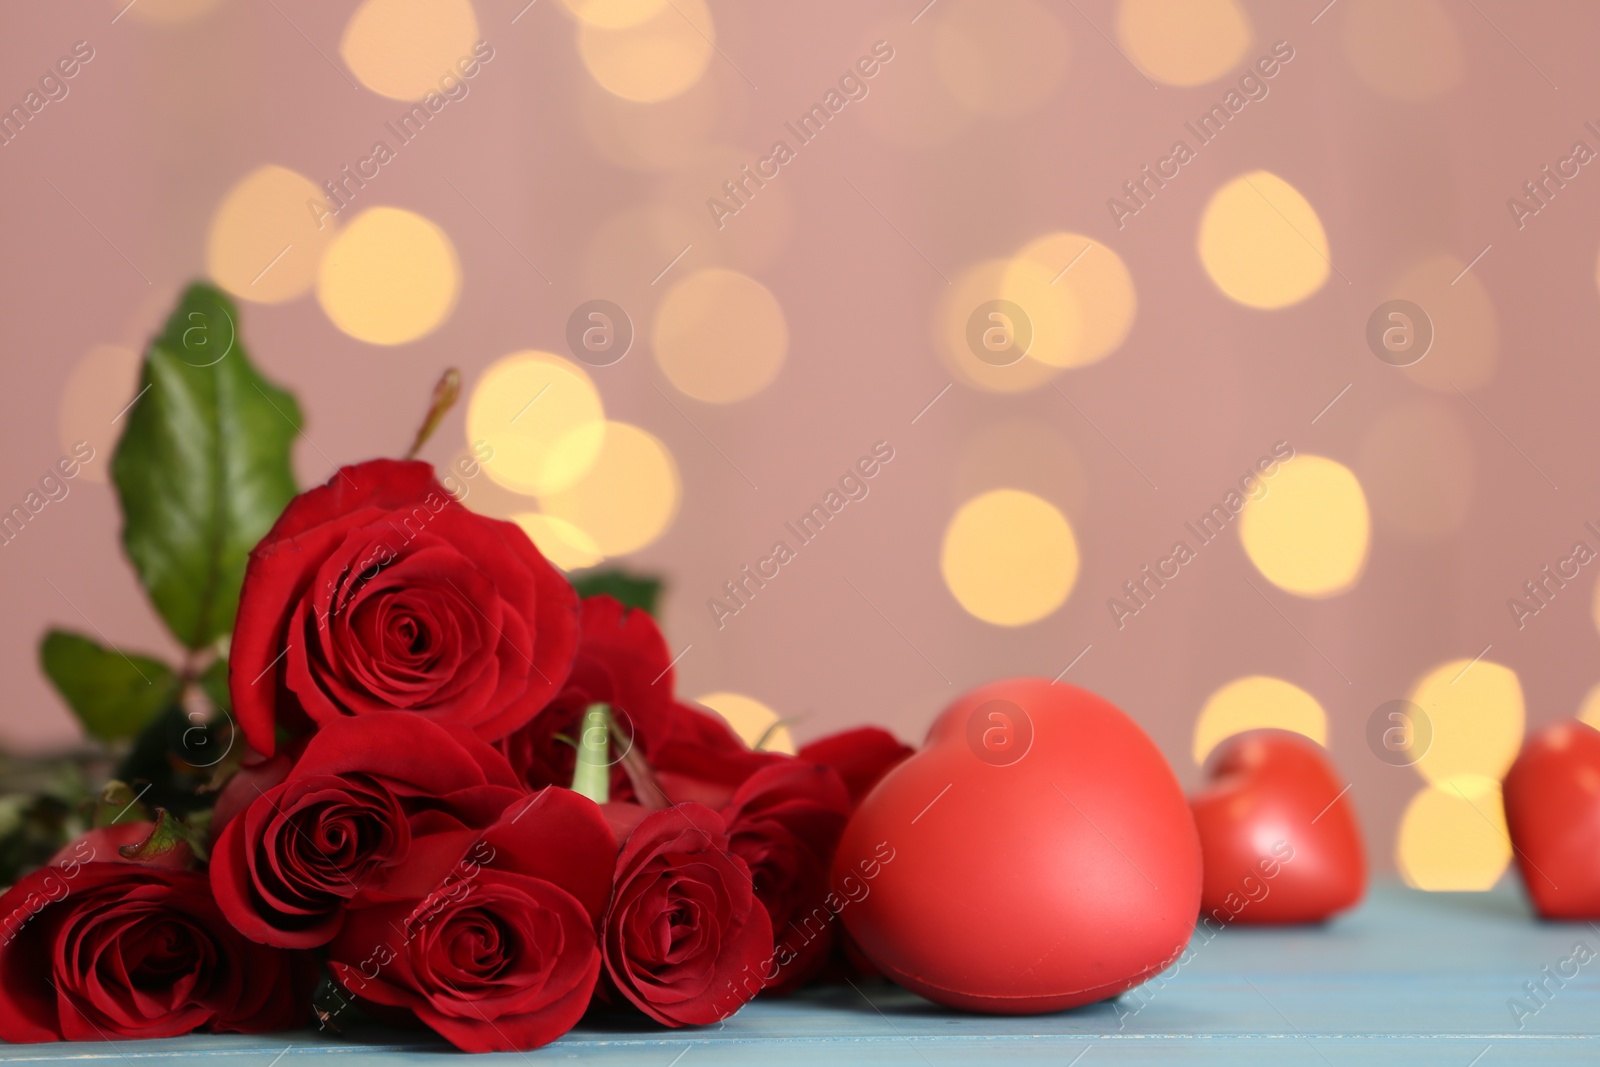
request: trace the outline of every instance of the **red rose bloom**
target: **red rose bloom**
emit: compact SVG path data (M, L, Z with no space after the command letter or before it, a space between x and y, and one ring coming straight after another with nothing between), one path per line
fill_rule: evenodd
M284 947L304 948L322 944L334 937L349 906L417 894L416 881L431 860L446 855L450 862L509 806L525 795L509 766L493 748L462 728L447 728L403 712L385 712L335 721L312 737L285 780L263 791L256 778L231 782L228 790L253 794L217 837L210 876L219 906L240 931L254 940Z
M570 790L553 787L507 810L502 819L463 852L418 864L425 887L415 898L353 911L330 949L330 968L336 980L354 995L375 1004L408 1009L458 1048L471 1052L525 1050L545 1045L568 1031L587 1009L601 969L598 928L609 895L616 842L595 804Z
M631 745L648 761L666 726L672 706L673 675L669 650L653 618L642 610L625 608L618 600L602 594L581 602L579 639L573 667L561 692L529 722L499 743L502 750L525 783L535 789L549 785L570 786L575 763L575 745L585 710L593 703L605 702ZM611 770L611 796L619 801L633 797L632 786L619 762Z
M655 745L649 762L668 798L677 803L694 802L716 809L724 807L741 784L761 768L788 759L784 754L750 749L719 715L696 706L676 702L670 710L669 725Z
M243 585L230 658L230 686L239 723L253 749L273 755L277 724L303 730L307 718L319 725L392 708L471 729L487 741L497 740L524 724L559 690L569 670L577 638L576 593L516 525L474 514L453 499L423 462L377 460L340 469L328 483L297 496L251 555Z
M767 988L780 992L793 991L823 968L833 942L835 912L827 906L829 869L851 808L850 797L834 771L798 759L787 759L759 770L742 784L723 813L732 852L744 860L752 874L755 893L768 912L775 939L770 961L762 969Z
M0 1039L11 1042L171 1037L206 1027L214 1031L259 1032L292 1027L303 1023L316 971L309 957L256 945L236 932L214 903L204 874L132 863L95 861L43 868L23 878L0 899Z
M759 967L772 953L771 923L753 891L749 869L730 849L722 818L699 804L684 804L651 813L634 829L618 857L611 904L605 919L604 955L607 974L617 991L644 1013L663 1025L708 1024L729 1016L762 989Z
M913 754L914 750L881 728L870 726L847 730L818 739L802 747L798 752L799 758L834 769L848 789L853 804L858 803L890 769Z

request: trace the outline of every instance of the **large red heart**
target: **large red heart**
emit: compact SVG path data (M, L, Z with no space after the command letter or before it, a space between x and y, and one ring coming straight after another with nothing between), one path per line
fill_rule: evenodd
M1550 726L1528 740L1503 781L1503 798L1506 820L1521 878L1538 914L1553 919L1600 919L1600 731L1573 719Z
M1179 955L1192 934L1200 885L1200 853L1192 820L1180 787L1160 752L1135 723L1110 703L1086 690L1036 679L992 683L958 699L935 721L923 749L893 769L864 799L845 831L834 867L835 906L865 955L891 979L924 996L949 1006L998 1013L1055 1011L1119 994L1165 968Z
M1221 746L1212 764L1209 783L1191 802L1204 860L1201 918L1218 923L1299 923L1320 921L1359 902L1365 890L1366 863L1359 829L1342 779L1332 769L1321 746L1301 735L1279 730L1256 730L1233 736Z

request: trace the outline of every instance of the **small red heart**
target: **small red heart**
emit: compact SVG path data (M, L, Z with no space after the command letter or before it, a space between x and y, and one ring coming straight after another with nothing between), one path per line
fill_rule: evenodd
M1506 819L1518 869L1535 908L1541 916L1554 919L1600 919L1600 732L1581 721L1569 720L1550 726L1528 740L1503 781L1503 799Z
M1222 923L1284 924L1320 921L1361 901L1365 887L1366 864L1360 832L1341 779L1331 767L1321 746L1299 734L1277 730L1255 730L1232 737L1220 747L1210 770L1210 783L1190 800L1203 853L1202 917Z

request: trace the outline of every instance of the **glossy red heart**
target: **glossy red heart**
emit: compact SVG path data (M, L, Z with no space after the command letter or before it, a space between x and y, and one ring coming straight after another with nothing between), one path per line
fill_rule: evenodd
M1036 678L986 685L958 699L935 721L923 749L897 766L865 797L849 823L836 856L831 903L866 956L892 980L941 1004L999 1014L1055 1011L1119 994L1165 968L1179 955L1192 934L1200 886L1200 852L1188 806L1168 763L1136 723L1109 702L1085 690Z
M1527 740L1502 783L1504 811L1520 875L1538 914L1555 919L1600 919L1600 732L1580 721L1570 720L1546 728Z
M1212 758L1209 783L1191 801L1204 861L1201 919L1217 923L1301 923L1321 921L1360 902L1366 884L1366 862L1359 827L1342 778L1334 771L1322 747L1302 735L1281 730L1254 730L1227 739Z

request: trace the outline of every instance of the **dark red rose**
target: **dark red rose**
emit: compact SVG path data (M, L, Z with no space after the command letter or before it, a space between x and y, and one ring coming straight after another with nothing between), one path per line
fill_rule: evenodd
M514 806L473 844L447 861L437 857L420 865L426 886L416 897L353 911L330 948L330 968L336 981L363 1001L408 1010L459 1048L471 1052L523 1050L545 1045L568 1031L587 1009L600 972L599 925L609 897L616 842L596 804L565 788L550 788Z
M775 939L770 961L762 967L767 988L779 992L793 991L823 968L833 943L835 910L829 908L829 874L837 844L851 809L850 797L836 774L830 769L796 759L787 759L760 769L740 786L722 815L727 827L731 849L750 869L756 895L768 912Z
M230 658L230 687L238 721L252 747L269 757L275 750L277 725L300 729L393 708L470 729L486 740L495 741L523 725L558 692L568 674L577 640L576 593L516 525L474 514L451 497L424 462L377 460L340 469L327 484L297 496L251 555L243 585Z
M428 864L442 856L451 862L510 806L527 795L500 754L470 732L402 712L385 712L334 721L312 737L286 779L264 791L255 779L232 783L226 791L249 790L256 796L223 828L212 855L211 878L218 904L240 931L254 940L284 947L306 948L328 942L338 930L349 906L421 895Z
M578 737L584 712L594 702L606 703L631 747L648 761L668 725L672 704L673 677L670 652L654 620L644 611L626 608L611 596L596 596L581 601L580 634L572 670L559 694L530 721L500 742L500 748L529 787L570 786L575 762L574 740ZM611 794L614 800L631 799L634 791L620 761L612 767Z
M694 802L716 809L724 807L741 784L759 769L787 759L783 754L750 749L719 715L694 705L678 702L670 709L668 727L655 747L649 761L667 797L675 803Z
M215 1031L256 1032L290 1028L304 1023L316 970L309 956L256 945L239 934L215 906L205 874L124 862L72 861L28 874L0 899L0 1039L10 1042L81 1041L170 1037L205 1028Z
M799 750L799 758L834 769L848 789L853 804L859 802L890 769L914 753L914 749L902 743L889 732L878 727L868 726L843 731L812 741Z
M619 994L657 1022L670 1026L713 1023L730 1015L762 989L759 967L773 952L771 924L753 889L749 869L731 850L723 821L716 812L697 804L683 804L651 813L634 829L618 857L611 903L604 921L604 951L607 976Z
M185 869L193 865L194 855L187 843L178 841L169 849L158 851L146 858L132 859L119 851L123 847L133 848L146 843L156 829L156 823L146 820L135 820L90 829L58 851L48 862L48 867L85 862L91 857L112 861L122 860L171 869Z

